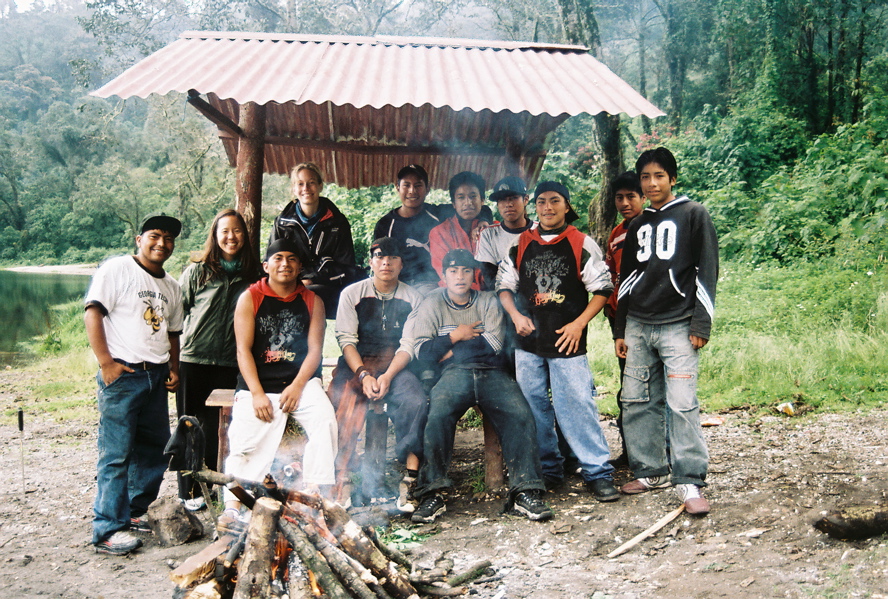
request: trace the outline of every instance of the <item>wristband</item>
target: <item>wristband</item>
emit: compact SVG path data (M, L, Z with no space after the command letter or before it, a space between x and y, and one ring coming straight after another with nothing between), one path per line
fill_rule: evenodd
M363 382L364 378L371 375L371 373L365 369L364 368L358 376L358 382L361 383Z

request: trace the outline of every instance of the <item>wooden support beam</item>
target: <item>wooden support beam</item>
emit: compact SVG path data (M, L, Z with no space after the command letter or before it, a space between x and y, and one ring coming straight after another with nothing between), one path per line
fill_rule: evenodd
M264 105L249 102L241 106L239 125L244 134L239 140L237 155L236 182L237 209L244 217L254 253L259 255L259 236L261 221L262 183L264 167L264 145L266 125L266 110Z
M416 145L372 145L278 136L265 136L264 141L265 145L271 145L323 150L354 154L395 156L408 155L424 155L437 156L450 154L464 156L502 156L507 151L501 146L468 146L452 147L437 145L420 146ZM526 153L521 153L521 148L517 148L521 159L542 157L547 154L547 149L537 146ZM233 139L238 136L226 130L221 130L219 136L223 139Z
M200 97L200 92L191 88L188 92L188 97L187 101L202 114L221 129L237 137L242 137L244 134L240 127L227 116Z

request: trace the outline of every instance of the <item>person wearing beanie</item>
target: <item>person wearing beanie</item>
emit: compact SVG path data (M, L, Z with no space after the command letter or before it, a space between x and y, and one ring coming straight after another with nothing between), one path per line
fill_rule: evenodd
M330 491L335 481L334 464L337 447L337 427L334 410L321 384L321 360L325 323L324 301L302 283L303 251L300 245L286 238L280 238L268 245L262 267L267 276L251 286L241 295L235 308L234 323L239 373L229 431L229 455L225 462L225 472L239 478L260 482L270 470L289 418L298 422L306 432L307 438L303 461L303 482L308 492ZM226 508L217 525L220 530L242 528L241 505L226 489Z
M368 409L388 416L394 424L396 437L395 455L406 468L406 474L400 483L396 505L401 512L414 511L408 497L419 468L428 403L420 381L409 368L413 355L413 341L409 317L414 314L423 298L414 288L398 280L403 264L404 246L396 239L385 237L373 242L370 247L371 278L353 284L343 290L337 314L335 334L343 353L333 373L329 394L336 408L339 428L339 453L337 457L337 483L333 498L344 504L349 496L352 460ZM390 495L384 484L385 468L374 470L365 457L361 479L361 504L387 501Z
M576 455L587 490L600 502L616 501L620 495L614 486L608 446L600 426L593 379L586 354L587 325L603 307L613 288L600 248L591 238L569 224L578 218L570 203L570 193L566 187L554 181L544 181L537 186L534 195L539 226L524 232L516 239L500 266L497 282L499 297L519 336L515 357L517 380L534 414L544 480L550 488L560 485L564 476L564 458L559 450L555 426L556 418L566 440Z

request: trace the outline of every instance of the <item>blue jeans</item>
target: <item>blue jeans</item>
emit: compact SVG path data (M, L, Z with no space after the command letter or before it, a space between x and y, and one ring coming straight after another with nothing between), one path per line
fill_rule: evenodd
M577 457L585 481L603 478L612 478L613 466L608 463L610 452L599 422L599 415L593 391L594 385L586 354L569 358L547 358L516 348L515 357L517 381L533 412L536 423L537 438L544 477L552 479L563 479L563 457L558 448L558 440L555 428L556 416L563 435ZM551 401L548 395L551 388Z
M708 466L708 453L700 424L698 399L696 393L697 384L698 352L690 343L690 319L673 323L654 325L644 324L630 317L627 321L625 340L628 350L622 390L623 422L630 466L636 477L664 476L670 472L670 465L666 450L668 437L671 459L672 480L674 484L693 484L704 487Z
M132 373L125 372L107 387L102 380L100 371L97 376L99 420L98 438L97 493L94 505L93 540L94 544L129 526L131 516L141 516L157 497L167 464L162 452L170 436L167 396L167 390L164 385L169 373L168 367L164 365L148 370L137 370Z
M492 425L500 441L503 455L508 470L510 496L529 489L543 489L535 437L533 416L516 382L503 371L497 369L450 366L444 372L430 393L430 409L424 435L424 460L418 476L415 496L419 498L452 486L452 480L446 475L452 459L456 422L470 408L477 405Z

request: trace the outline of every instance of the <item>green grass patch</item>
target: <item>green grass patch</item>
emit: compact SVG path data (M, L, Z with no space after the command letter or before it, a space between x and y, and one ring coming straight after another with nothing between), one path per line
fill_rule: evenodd
M823 412L883 406L888 399L888 291L888 273L881 261L845 263L835 260L824 260L791 267L754 267L732 263L723 264L716 304L716 315L711 342L701 351L698 393L705 411L719 411L747 405L769 409L788 400ZM593 320L589 334L589 356L599 394L599 411L616 415L615 395L619 387L619 372L606 319L599 317Z

